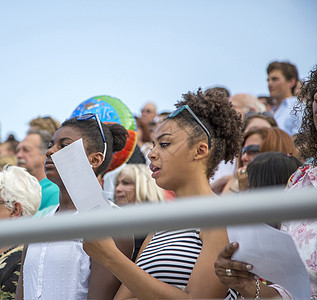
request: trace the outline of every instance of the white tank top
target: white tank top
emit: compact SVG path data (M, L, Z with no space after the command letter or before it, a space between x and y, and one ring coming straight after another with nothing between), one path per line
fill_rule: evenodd
M89 285L90 271L90 257L84 252L82 242L78 240L71 241L51 242L29 244L23 268L24 294L24 299L63 300L78 300L87 299ZM55 214L56 209L48 215Z

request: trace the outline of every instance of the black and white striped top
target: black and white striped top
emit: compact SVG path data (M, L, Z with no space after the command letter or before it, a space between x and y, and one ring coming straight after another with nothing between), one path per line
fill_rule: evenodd
M200 229L182 229L184 230L168 231L163 231L155 233L149 244L142 253L137 261L137 265L140 267L152 276L166 283L182 288L186 287L193 268L202 248L202 242L200 239Z
M223 300L235 300L239 299L239 293L234 290L230 289L229 289L227 293L226 298ZM240 299L242 299L241 297Z

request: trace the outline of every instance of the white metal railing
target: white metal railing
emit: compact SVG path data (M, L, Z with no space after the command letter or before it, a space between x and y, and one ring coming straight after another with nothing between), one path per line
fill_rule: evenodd
M273 189L220 197L212 197L208 196L179 199L171 203L136 205L119 210L117 209L72 215L68 213L53 218L29 219L8 220L0 222L0 246L45 241L64 240L77 238L94 239L107 236L121 237L133 233L138 235L160 230L194 227L215 227L234 224L265 222L275 222L288 219L317 218L317 192L315 188L297 191L285 192Z

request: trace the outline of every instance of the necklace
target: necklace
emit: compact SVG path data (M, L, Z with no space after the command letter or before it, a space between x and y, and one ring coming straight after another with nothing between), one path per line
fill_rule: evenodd
M15 246L12 246L0 254L0 258L15 248L17 246L13 245Z

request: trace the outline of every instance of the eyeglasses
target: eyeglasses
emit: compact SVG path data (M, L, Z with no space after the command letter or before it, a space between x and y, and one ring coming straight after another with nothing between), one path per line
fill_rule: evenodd
M78 121L84 121L90 119L94 117L96 119L99 129L100 132L104 143L104 149L103 156L104 157L103 161L105 158L107 147L106 140L104 134L101 123L99 119L98 114L88 113L83 115L82 115L78 117L77 118Z
M142 108L141 113L151 113L153 112L149 109L143 109Z
M243 156L246 152L249 155L255 154L260 152L260 145L249 145L245 147L242 150L242 154Z
M208 138L208 149L212 148L211 147L211 138L210 134L208 130L198 118L195 114L190 108L188 105L183 105L171 113L167 118L172 118L176 116L182 112L182 111L187 110L194 119L201 127L205 132Z

